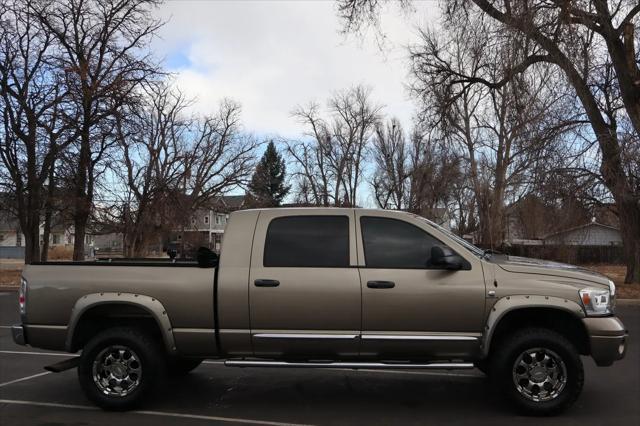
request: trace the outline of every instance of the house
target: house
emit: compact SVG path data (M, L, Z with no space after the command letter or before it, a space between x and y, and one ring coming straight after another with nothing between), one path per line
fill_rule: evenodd
M245 195L238 195L236 196L226 196L216 197L206 206L198 209L192 214L189 222L183 229L175 230L173 241L178 244L183 243L187 243L193 246L205 245L215 251L220 251L224 231L230 212L242 209L245 204Z
M6 210L0 210L0 247L20 247L24 245L24 236L20 228L19 221Z
M599 246L613 246L622 245L622 235L619 228L612 226L596 222L595 218L591 222L583 225L570 228L547 235L543 239L545 245Z

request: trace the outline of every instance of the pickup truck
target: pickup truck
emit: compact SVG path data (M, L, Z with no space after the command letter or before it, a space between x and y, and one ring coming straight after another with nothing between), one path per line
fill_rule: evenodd
M405 212L351 208L282 208L238 211L230 215L220 256L205 256L201 263L141 260L31 264L24 269L19 297L21 324L13 326L13 338L17 344L81 354L50 369L56 371L77 367L80 385L88 398L103 409L124 410L140 403L167 374L185 374L207 358L223 359L227 367L414 369L468 369L476 367L486 373L516 407L529 414L555 414L567 408L580 396L584 378L581 355L590 355L598 366L608 366L625 356L627 331L615 314L615 286L608 278L573 266L485 252L429 220Z

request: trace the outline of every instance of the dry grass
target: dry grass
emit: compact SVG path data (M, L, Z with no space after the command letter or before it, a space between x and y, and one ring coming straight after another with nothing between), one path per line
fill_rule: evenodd
M18 287L22 269L10 269L0 268L0 291L5 290L16 290Z
M52 261L57 260L72 260L73 256L73 247L58 246L51 248L48 252L48 259Z
M585 267L600 273L609 277L616 284L617 298L620 299L640 299L640 283L624 284L624 280L626 272L626 267L623 265L601 264L594 264L590 265L582 265Z

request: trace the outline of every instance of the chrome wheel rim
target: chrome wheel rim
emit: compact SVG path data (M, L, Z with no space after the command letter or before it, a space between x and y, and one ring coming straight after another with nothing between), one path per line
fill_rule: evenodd
M130 394L139 387L142 373L142 368L139 356L130 348L122 345L112 345L102 350L94 359L92 371L93 380L95 384L102 393L109 396L124 397Z
M516 359L513 366L513 380L518 392L526 398L535 402L541 402L553 400L559 396L565 387L567 382L567 372L565 364L561 357L557 353L545 348L532 348L521 353Z

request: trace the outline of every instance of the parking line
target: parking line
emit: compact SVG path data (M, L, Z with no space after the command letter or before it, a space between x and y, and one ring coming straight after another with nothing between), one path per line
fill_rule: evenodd
M163 417L184 418L188 419L214 421L263 425L278 426L310 426L308 425L284 422L279 422L240 418L201 415L156 411L144 411L130 411L129 413L135 414L148 415ZM0 404L25 405L58 408L62 408L97 411L97 407L81 405L53 403L32 401L0 399Z
M32 379L46 375L51 374L51 372L47 371L45 372L44 372L25 377L13 380L8 382L0 383L0 387L2 387L16 383L29 380Z

